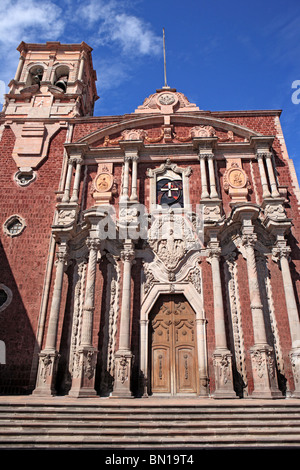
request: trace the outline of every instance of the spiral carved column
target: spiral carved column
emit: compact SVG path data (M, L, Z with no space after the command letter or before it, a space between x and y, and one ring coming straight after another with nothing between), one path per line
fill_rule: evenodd
M79 397L92 397L96 396L96 392L94 388L96 362L97 358L97 351L93 345L93 323L95 304L95 286L98 250L100 249L101 240L97 238L88 238L86 241L89 251L89 256L85 300L83 311L81 343L77 353L77 357L75 361L74 372L72 383L72 387L69 393L70 396Z
M246 251L247 267L250 301L250 305L252 316L254 343L250 350L254 385L254 390L252 394L252 398L282 398L282 395L278 388L273 348L267 342L263 308L259 287L254 247L258 238L251 230L243 234L242 241Z

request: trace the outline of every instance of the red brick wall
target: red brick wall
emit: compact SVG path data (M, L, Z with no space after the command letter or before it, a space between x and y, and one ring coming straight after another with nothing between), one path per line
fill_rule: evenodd
M1 164L0 183L0 198L1 202L0 223L1 227L8 217L14 214L18 214L25 219L27 226L21 235L12 238L4 234L1 228L1 281L13 291L13 301L0 315L0 339L5 342L7 355L6 365L0 365L0 386L2 392L12 393L25 392L28 385L36 333L50 239L51 227L56 202L54 193L58 188L61 170L63 147L67 131L62 130L55 136L50 145L48 158L38 171L36 180L27 187L20 187L14 182L13 177L17 168L11 156L14 144L14 135L10 129L6 127L0 145L0 160Z

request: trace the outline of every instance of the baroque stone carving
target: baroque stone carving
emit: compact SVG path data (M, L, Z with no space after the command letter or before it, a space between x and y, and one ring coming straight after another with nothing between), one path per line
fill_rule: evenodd
M112 386L115 370L115 359L114 361L116 346L117 325L119 313L120 281L120 269L118 261L116 257L108 253L106 256L109 261L107 268L107 279L106 300L105 319L103 339L102 358L101 388L101 392L107 394L112 390Z
M247 384L246 355L244 343L244 338L242 320L242 316L239 292L237 266L235 259L236 255L235 251L226 256L224 265L225 277L227 287L227 308L229 309L231 316L231 323L234 351L234 355L233 357L235 366L234 369L234 374L237 375L235 382L238 394L242 396L244 394L248 395Z
M270 321L270 323L272 338L270 338L273 344L276 361L277 370L283 378L285 373L284 368L284 361L280 343L278 327L276 319L274 303L273 299L271 282L270 275L267 265L267 261L264 255L261 254L257 254L256 257L258 276L258 278L263 305L267 311Z
M191 270L188 276L187 280L192 284L193 284L198 293L201 294L202 290L202 276L201 269L197 266Z
M136 140L142 140L144 139L146 135L146 131L143 129L126 129L121 133L123 140L131 140L129 141Z
M76 261L76 269L74 277L73 288L74 295L73 308L73 318L71 338L70 356L69 365L69 369L71 376L73 376L76 353L80 345L81 337L82 314L83 310L85 289L86 274L87 268L87 259L81 259Z
M149 231L148 243L156 255L163 263L168 271L174 271L180 261L188 250L194 248L196 243L195 237L191 228L183 216L171 214L170 212L155 219Z
M76 215L76 211L75 209L71 210L65 209L60 209L58 215L58 225L62 225L67 226L73 224Z
M211 126L206 126L200 125L202 126L196 126L191 129L191 136L192 138L197 137L214 137L215 135L215 131L213 127Z

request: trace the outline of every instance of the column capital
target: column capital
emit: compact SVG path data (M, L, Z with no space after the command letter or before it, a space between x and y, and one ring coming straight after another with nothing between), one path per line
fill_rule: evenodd
M132 263L135 257L135 253L134 249L129 248L125 248L125 249L121 251L121 258L124 263L126 261Z
M62 263L66 265L68 260L68 256L69 250L68 244L66 242L62 242L59 246L58 250L56 254L56 264L58 263Z
M254 248L256 244L257 240L257 235L254 233L244 233L241 238L242 240L242 245L246 247L247 248L252 247L250 248Z
M207 158L207 159L212 158L213 158L214 155L213 152L208 152L206 149L205 151L199 152L198 156L199 160Z
M265 149L260 149L262 150L257 150L256 155L257 160L265 158L271 158L272 154L271 152Z
M272 260L275 262L277 262L281 260L279 259L286 258L289 262L290 258L291 248L285 244L286 245L281 244L283 245L278 245L273 248L272 251Z
M84 158L83 160L82 156L78 155L79 156L71 156L69 159L69 163L70 161L73 165L74 163L77 164L82 164L84 162Z
M86 240L86 244L89 250L99 250L101 245L101 239L97 238L89 237Z
M208 246L208 258L212 259L214 258L219 259L221 255L221 247L220 249L219 245L213 244Z

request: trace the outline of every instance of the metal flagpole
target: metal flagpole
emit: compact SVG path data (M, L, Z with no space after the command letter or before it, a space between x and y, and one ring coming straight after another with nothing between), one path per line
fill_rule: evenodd
M166 66L166 56L165 39L165 31L163 27L163 45L164 61L164 87L168 87L167 83Z

